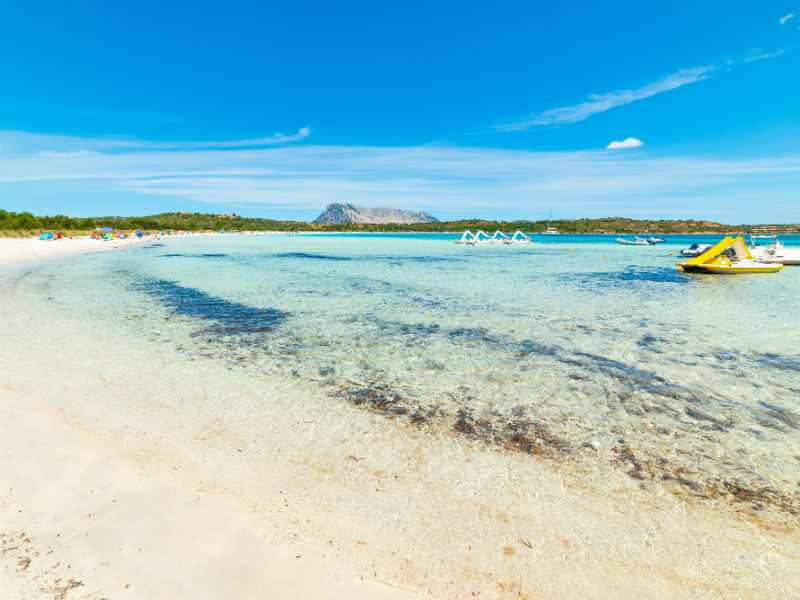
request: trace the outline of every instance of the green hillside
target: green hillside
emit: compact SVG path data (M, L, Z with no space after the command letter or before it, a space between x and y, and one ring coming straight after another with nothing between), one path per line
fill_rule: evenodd
M509 232L519 229L527 233L537 233L545 230L547 221L511 221L465 220L404 225L388 224L348 224L322 225L304 222L249 218L234 215L224 216L200 213L168 213L139 217L109 217L73 218L62 215L48 216L36 216L28 212L17 213L0 210L0 231L8 233L51 231L87 232L101 226L110 226L120 230L144 229L153 230L215 231L219 229L253 231L351 231L374 232L382 231L457 232L482 229L491 233L497 229ZM563 233L656 234L725 233L759 230L781 233L800 233L800 224L780 225L734 225L692 220L638 220L619 217L596 219L555 220L549 223Z

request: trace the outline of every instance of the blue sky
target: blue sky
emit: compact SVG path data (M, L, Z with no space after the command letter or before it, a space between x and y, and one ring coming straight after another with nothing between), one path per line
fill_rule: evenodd
M712 219L727 222L800 222L800 15L800 2L729 2L616 3L470 2L291 2L6 2L0 6L0 209L76 215L139 214L176 210L228 212L272 218L312 219L331 201L429 211L443 219L474 217L521 218L614 216Z

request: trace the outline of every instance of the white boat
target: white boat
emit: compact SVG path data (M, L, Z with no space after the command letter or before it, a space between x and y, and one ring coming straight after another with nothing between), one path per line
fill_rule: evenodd
M483 231L484 230L479 230L473 237L469 243L474 246L479 245L490 245L500 243L502 243L502 239L495 236L500 232L495 232L494 236L490 236Z
M783 243L779 241L776 235L751 235L748 246L750 253L759 261L772 264L800 265L800 248L785 248ZM760 239L767 243L759 243Z
M547 225L546 229L540 235L561 235L559 231L555 227L551 227L550 224L552 213L552 209L548 216Z
M691 245L691 246L680 251L680 254L685 257L689 257L690 258L698 256L706 251L713 246L710 244L706 244L696 243Z
M766 263L755 258L750 252L742 237L733 238L728 236L721 241L701 254L684 262L676 263L680 272L697 272L702 273L725 274L772 273L782 270L785 266L779 263Z
M454 243L459 244L465 244L472 243L475 236L470 230L466 230L460 239L454 241Z
M634 240L630 240L622 238L617 238L616 241L617 243L627 245L652 245L652 243L647 239L636 236L635 235Z
M662 237L649 237L651 238L647 238L647 240L650 244L665 243L666 239Z
M531 238L523 233L518 229L511 238L507 238L504 242L506 244L531 244L532 242Z

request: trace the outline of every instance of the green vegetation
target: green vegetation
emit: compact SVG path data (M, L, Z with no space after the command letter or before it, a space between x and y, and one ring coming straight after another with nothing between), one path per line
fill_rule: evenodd
M527 233L543 232L547 225L547 221L503 221L469 220L404 225L392 224L348 224L322 225L304 222L249 218L234 215L226 216L198 213L166 213L142 217L118 217L72 218L63 215L47 216L35 216L28 212L17 213L0 210L0 235L31 235L47 231L58 231L73 235L90 232L98 227L109 226L119 230L154 230L215 231L220 229L254 231L328 231L393 232L398 231L421 232L462 232L466 229L475 230L482 229L490 233L498 229L509 232L519 229ZM800 224L788 225L728 225L706 221L684 220L669 220L649 221L615 217L598 219L554 220L549 223L563 233L654 234L673 234L746 232L753 229L773 230L779 233L800 233Z

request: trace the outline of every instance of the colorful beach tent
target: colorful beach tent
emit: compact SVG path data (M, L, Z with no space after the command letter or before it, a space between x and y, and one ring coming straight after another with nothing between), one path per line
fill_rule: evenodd
M51 233L45 233L40 236L39 240L47 240L55 238L53 237L55 236Z
M115 229L111 227L105 226L107 227L103 227L99 228L100 231L107 232L115 232Z

